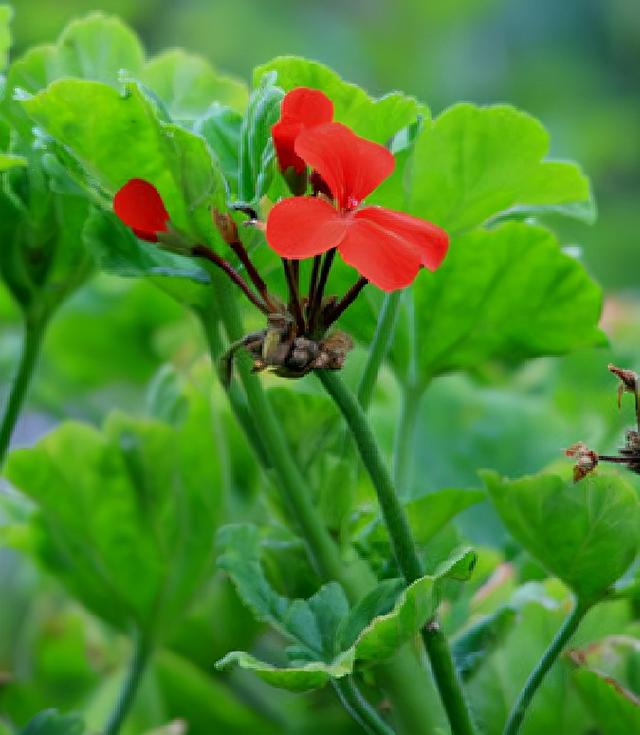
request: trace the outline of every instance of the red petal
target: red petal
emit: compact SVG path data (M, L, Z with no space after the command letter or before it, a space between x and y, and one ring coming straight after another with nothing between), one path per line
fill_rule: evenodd
M294 146L296 139L303 128L302 123L289 123L285 121L281 121L272 126L272 135L280 169L282 172L286 171L288 167L293 167L298 174L302 174L306 167L305 162L295 153Z
M290 167L294 168L297 173L301 174L306 166L305 162L295 153L294 146L297 136L307 127L311 127L331 121L333 117L333 103L320 91L304 87L299 87L286 94L282 103L280 120L272 128L272 134L280 168L283 172Z
M273 207L269 213L266 229L266 238L269 244L280 256L293 259L302 259L320 254L338 245L345 235L348 223L329 203L321 199L306 197L292 197L281 201Z
M299 123L305 126L310 127L325 123L332 122L334 109L332 101L321 91L305 87L298 87L286 94L282 101L281 114L281 121L291 123Z
M441 228L431 223L404 213L377 206L363 207L353 215L356 220L366 220L385 231L393 233L409 247L419 253L421 265L434 272L439 267L447 252L449 244L448 234Z
M169 215L157 190L150 182L140 179L131 179L114 195L113 206L114 211L124 224L130 227L138 237L150 241L157 241L157 232L166 232Z
M327 123L301 132L295 141L295 152L320 174L329 186L341 210L352 209L393 172L395 161L393 155L383 146L360 137L340 123Z

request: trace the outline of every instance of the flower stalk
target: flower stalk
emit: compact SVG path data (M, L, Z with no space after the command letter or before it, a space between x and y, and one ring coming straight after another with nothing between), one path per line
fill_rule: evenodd
M339 408L349 427L357 445L361 458L376 491L382 514L396 559L407 584L411 584L422 576L423 570L412 535L407 516L401 503L365 415L359 403L337 374L325 371L317 371L316 375ZM423 639L429 655L435 679L452 728L453 735L473 735L475 731L447 640L436 621L432 621L423 632Z
M346 564L336 543L311 500L311 493L292 456L281 426L257 377L251 373L245 360L239 367L239 374L246 400L245 404L233 385L228 389L234 412L245 429L247 436L266 468L274 472L278 480L277 486L281 493L291 517L302 533L310 560L325 581L336 580L342 584L349 599L354 603L375 586L375 577L367 565L362 563ZM425 673L419 666L413 651L403 648L391 661L379 664L379 674L399 695L391 698L401 722L412 724L402 732L412 735L431 735L434 730L434 700L425 696L425 687L429 686L429 677L419 678ZM220 336L219 321L231 341L242 334L242 326L228 281L213 271L214 301L212 312L201 312L200 316L214 364L220 359L223 348Z
M28 392L38 360L46 328L46 319L37 323L26 320L25 324L21 356L7 398L6 403L0 424L0 466L1 468L9 446L14 429Z
M592 605L577 600L572 611L564 621L547 649L527 680L522 690L518 696L513 706L504 729L503 735L516 735L523 722L528 708L534 696L548 672L561 653L563 649Z
M137 631L133 637L133 651L131 661L114 707L105 726L103 735L118 735L123 724L132 707L152 651L152 646L142 632Z

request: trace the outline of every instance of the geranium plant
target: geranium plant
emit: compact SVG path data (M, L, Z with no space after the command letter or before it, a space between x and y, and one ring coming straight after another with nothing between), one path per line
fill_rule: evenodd
M117 19L93 15L70 24L55 45L31 49L8 65L1 107L0 276L22 313L25 338L0 425L0 462L10 491L0 497L2 538L62 584L54 593L64 621L72 603L83 651L93 647L97 678L81 658L77 691L26 697L32 683L17 667L0 693L0 712L10 733L359 732L413 735L608 731L608 718L637 726L640 716L631 688L590 656L610 633L630 637L640 510L630 473L594 471L599 458L635 470L635 455L599 456L580 443L569 450L578 462L574 485L569 462L512 480L479 458L476 487L434 486L424 466L424 393L457 376L493 369L504 374L528 360L602 346L600 289L548 226L548 215L594 218L590 182L576 164L548 159L548 136L539 121L510 106L456 105L433 119L427 106L397 91L376 100L319 63L296 57L280 57L256 69L250 89L185 52L173 51L148 59L135 35ZM172 311L165 366L153 361L145 405L117 393L93 412L74 410L31 447L6 452L31 384L37 402L40 357L46 374L48 341L74 294L91 302L105 282L119 295L137 287ZM144 301L125 315L136 334L113 333L109 313L93 317L91 331L105 334L117 362L148 335ZM323 710L309 718L291 692L302 693ZM72 349L94 362L84 334L77 332ZM635 373L616 369L625 390L637 393ZM618 630L606 617L613 604L619 612Z

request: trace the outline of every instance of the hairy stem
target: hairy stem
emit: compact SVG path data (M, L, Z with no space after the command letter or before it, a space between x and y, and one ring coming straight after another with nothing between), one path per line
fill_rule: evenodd
M334 680L334 687L344 707L358 724L370 735L395 735L393 730L382 718L369 702L364 698L352 676L347 676Z
M272 311L276 310L271 300L266 284L255 267L243 243L239 240L230 242L230 246L245 268L248 275L268 308Z
M319 255L314 256L312 270L310 276L308 298L308 308L311 309L311 307L315 301L315 297L317 289L319 273L322 260L322 256Z
M230 278L233 283L239 287L251 302L261 311L266 314L271 313L266 303L252 291L246 282L242 277L231 265L212 250L206 246L200 245L196 245L190 250L193 256L202 258L213 264L219 268Z
M364 288L369 282L366 278L360 277L356 282L346 293L340 301L336 304L331 309L323 326L326 328L333 324L356 299Z
M42 323L32 324L25 322L24 332L21 355L14 378L11 384L0 424L0 468L6 455L15 426L26 397L34 373L46 327L44 319Z
M527 709L544 678L592 605L582 603L578 599L572 611L563 622L549 646L530 675L512 708L503 732L506 735L515 735L519 730L525 717Z
M292 310L296 323L298 334L301 335L305 333L305 323L300 300L298 278L298 271L294 267L293 261L283 258L282 261L289 292L289 306Z
M114 707L105 726L103 735L117 735L121 728L133 704L145 669L151 653L151 647L141 632L137 632L134 637L134 646L133 653L129 667Z
M422 576L423 571L405 511L397 494L390 475L361 406L345 385L338 374L330 371L316 371L317 376L342 413L356 442L361 458L376 491L382 514L396 559L407 584L411 583ZM434 674L454 735L471 735L474 731L469 711L465 701L461 683L455 667L447 641L438 626L433 635L424 638Z
M333 248L325 253L321 268L317 287L314 294L314 299L310 306L309 327L309 333L313 335L318 326L318 321L322 308L322 303L324 295L324 291L328 280L329 275L337 250Z

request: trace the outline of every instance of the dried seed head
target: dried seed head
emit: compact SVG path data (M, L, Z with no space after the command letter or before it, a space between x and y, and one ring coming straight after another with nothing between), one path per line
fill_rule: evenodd
M573 479L576 483L597 468L599 458L598 454L590 449L582 442L577 442L565 450L565 455L569 457L575 458L576 462L573 470Z
M608 370L619 378L620 382L618 386L618 406L620 409L622 395L624 392L628 392L638 396L639 378L638 374L634 371L617 367L612 364L607 365Z

